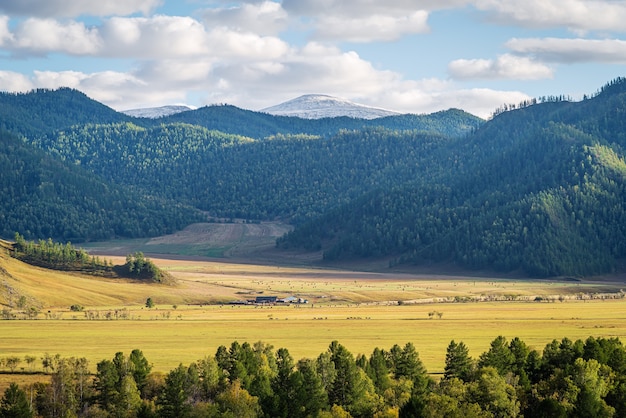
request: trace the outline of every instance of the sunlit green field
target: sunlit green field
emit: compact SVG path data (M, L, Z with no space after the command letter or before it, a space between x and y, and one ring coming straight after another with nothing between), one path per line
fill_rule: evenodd
M116 352L140 348L157 371L167 372L181 363L187 364L214 353L220 345L229 346L233 341L254 343L260 341L288 349L294 358L315 357L326 350L331 341L338 340L354 354L370 354L375 347L388 349L395 344L413 343L430 373L442 373L447 344L453 339L466 342L474 357L485 351L496 336L519 337L532 347L540 350L554 338L626 337L626 304L619 280L571 281L438 276L388 272L381 273L274 266L200 260L176 260L154 259L155 263L172 274L178 282L172 286L71 275L31 267L3 257L4 285L39 307L36 320L0 320L0 358L34 356L40 358L46 353L88 358L92 372L99 361L112 358ZM305 297L309 303L297 305L253 306L229 305L230 301L251 299L260 296ZM0 302L6 307L11 303L9 292L0 295ZM74 303L84 306L84 312L72 312L68 307ZM157 304L152 310L144 307L148 296ZM30 369L23 360L17 371ZM33 369L41 372L41 363L38 359ZM112 258L114 263L122 263L123 259ZM1 384L9 375L0 375Z
M402 306L356 305L317 306L313 305L275 307L225 306L184 307L158 306L153 310L130 308L131 316L143 318L132 320L69 320L0 321L0 352L4 356L42 355L46 352L63 356L87 357L92 365L118 351L130 352L134 348L141 348L157 370L167 371L181 363L187 364L215 352L219 345L230 345L231 341L252 342L263 340L276 348L286 347L295 358L314 357L326 349L331 340L338 340L354 353L370 354L374 347L389 348L394 344L414 343L429 371L435 373L443 370L446 347L451 339L464 341L475 355L485 351L492 339L501 334L509 338L518 336L534 348L541 349L554 338L583 339L591 335L624 338L626 334L626 302L622 300L601 301L571 301L550 303L518 302L452 303ZM434 315L431 320L429 312L442 312L441 317Z

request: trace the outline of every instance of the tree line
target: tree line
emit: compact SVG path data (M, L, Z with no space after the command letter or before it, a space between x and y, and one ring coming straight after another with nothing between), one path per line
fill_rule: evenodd
M28 241L20 234L16 233L11 256L29 264L55 270L70 271L80 271L88 274L111 277L123 277L162 283L172 283L175 279L169 273L162 270L141 252L137 252L127 255L125 265L114 265L110 260L102 259L97 256L90 256L85 250L75 247L69 242L64 244L56 242L51 239L35 241Z
M354 355L336 340L315 359L304 358L296 362L286 348L275 349L262 341L253 344L233 342L229 347L220 346L215 353L186 366L182 364L165 374L154 371L141 350L135 349L127 356L120 351L110 360L101 360L92 373L86 359L44 355L42 365L51 376L51 383L38 383L24 387L12 384L0 400L0 417L110 417L361 417L519 417L610 417L626 415L626 350L619 339L590 337L585 340L553 340L540 352L529 347L517 337L510 341L500 335L491 342L489 349L476 358L470 357L468 347L462 342L451 341L446 350L444 374L437 380L427 373L413 344L395 345L388 350L375 348L370 355ZM3 362L13 371L15 361L9 358Z
M50 237L48 240L28 241L17 232L14 237L15 241L11 255L16 258L29 264L56 270L79 271L87 272L91 274L104 274L113 272L113 265L110 261L101 259L96 256L90 256L85 250L75 247L69 242L63 244L53 241Z

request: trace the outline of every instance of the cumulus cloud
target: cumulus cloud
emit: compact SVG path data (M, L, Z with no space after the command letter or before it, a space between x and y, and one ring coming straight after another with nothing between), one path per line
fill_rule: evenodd
M364 60L356 53L352 51L344 52L336 48L323 45L312 41L300 49L294 50L280 62L280 67L269 66L261 67L248 65L239 70L235 68L222 69L218 72L221 77L230 79L237 85L244 84L248 88L253 90L266 89L270 91L277 89L291 94L295 91L301 92L305 89L309 91L330 92L342 96L366 95L379 93L383 86L389 85L400 78L399 74L389 71L376 70L368 61ZM251 72L256 72L256 77L250 78ZM259 97L266 97L266 94L260 94Z
M622 32L626 30L624 23L626 19L626 2L622 1L602 0L529 0L521 2L517 0L475 0L474 4L479 9L487 12L493 21L505 24L514 24L526 27L536 28L567 27L572 30L579 31L597 30Z
M391 0L384 2L377 2L369 0L357 0L349 2L338 0L283 0L283 8L293 17L300 17L313 28L312 38L319 40L332 40L356 42L388 41L397 39L407 34L425 33L429 31L428 20L429 10L440 9L453 4L465 2L451 0L439 2L429 1Z
M207 9L203 13L204 22L211 27L222 26L241 31L251 32L261 35L274 35L285 29L288 23L288 13L282 8L281 4L271 1L263 1L258 3L245 3L239 6L224 8Z
M337 48L315 42L311 42L300 48L292 48L278 60L256 60L247 62L223 61L213 67L202 84L212 93L205 95L205 104L220 102L229 102L242 107L258 109L273 105L282 100L290 99L298 95L312 92L325 93L353 98L363 96L380 94L383 89L399 80L400 76L394 72L377 70L367 61L362 59L354 52L343 52Z
M107 0L105 1L87 0L0 0L0 12L15 16L59 17L76 17L81 15L102 16L125 15L139 12L147 15L163 3L163 0Z
M15 16L59 17L76 17L82 15L102 16L123 15L127 15L138 12L148 14L162 4L163 0L0 0L0 12Z
M418 10L407 15L398 16L386 15L372 15L360 18L355 18L349 19L330 15L321 17L317 23L316 37L320 39L339 39L345 41L356 42L389 41L397 39L406 34L415 33L425 33L429 31L427 12Z
M34 85L30 79L23 74L9 71L0 71L0 91L19 92L26 92L33 89Z
M444 110L452 108L462 109L475 115L486 119L490 117L495 109L506 103L518 103L531 98L526 94L518 91L506 91L483 88L464 89L457 86L454 82L434 78L417 81L411 80L405 80L371 98L371 104L409 113L430 113L437 110Z
M157 103L167 104L177 102L184 101L186 93L180 90L166 88L161 89L155 84L144 81L130 73L111 71L88 73L73 71L63 71L59 72L47 71L35 71L30 81L32 88L48 88L71 87L83 92L92 98L116 109L120 110Z
M434 94L431 99L435 108L445 105L443 108L447 108L451 107L463 109L473 114L486 119L490 117L495 109L506 103L519 103L531 99L530 95L517 91L506 91L483 88L468 89L450 90Z
M236 58L243 61L256 60L263 60L278 59L282 56L287 53L290 48L288 44L280 39L275 37L265 36L259 36L250 32L242 33L222 28L216 28L210 32L208 38L209 52L216 57L222 57L231 59Z
M494 60L486 59L459 59L451 62L448 66L448 71L451 77L464 80L475 79L503 79L532 80L550 78L553 76L553 70L547 66L532 59L527 57L522 57L509 54L505 54L498 57Z
M573 63L595 62L614 63L626 63L626 41L615 39L596 40L588 39L536 38L529 38L527 39L512 39L505 44L508 48L517 53L527 54L535 56L545 61L551 62L572 64Z
M292 14L313 16L320 15L331 15L349 17L359 17L375 15L383 15L388 14L392 15L409 14L418 10L424 10L429 11L445 9L453 7L463 6L471 2L468 0L388 0L384 2L369 0L353 0L349 1L341 0L282 0L283 8Z
M35 71L29 76L0 71L0 86L8 90L67 86L79 89L95 99L120 110L124 109L184 102L196 105L219 103L229 103L249 109L261 109L304 93L324 93L343 97L366 104L412 113L425 113L452 107L462 108L485 118L502 103L516 103L529 98L521 92L484 89L459 89L454 79L533 79L550 77L553 71L539 60L550 56L528 40L512 40L506 45L515 54L506 54L490 60L454 60L449 65L450 80L433 79L409 80L399 72L378 68L354 51L345 50L333 45L333 41L369 42L394 40L407 34L428 32L429 13L444 8L467 5L471 0L390 0L383 2L368 0L285 0L281 3L267 0L252 0L234 3L226 0L211 0L214 9L199 11L196 17L155 15L124 17L124 10L151 11L159 3L155 0L129 0L98 5L76 0L66 0L66 16L77 16L83 13L106 15L105 7L118 7L117 16L89 21L93 26L77 21L41 17L63 15L45 11L19 22L0 17L0 44L6 52L25 56L61 53L75 56L117 58L132 62L124 71ZM291 45L276 35L288 29L298 36L309 36L313 40L302 45ZM28 0L18 5L0 0L0 11L16 13L27 4L34 5L34 0ZM483 9L503 17L506 9L486 0L474 0L483 4ZM62 0L49 0L48 4L59 5Z
M66 53L72 55L84 55L95 54L101 46L101 40L96 29L88 28L82 23L72 21L72 22L62 24L55 20L47 19L30 18L19 24L13 33L5 33L3 37L3 45L21 54L44 54L51 51Z
M195 19L188 17L168 16L159 15L149 18L133 18L115 17L105 21L100 30L103 41L102 55L117 57L132 57L142 59L157 57L163 58L204 54L208 52L207 43L207 34L203 25Z
M262 36L249 32L239 32L223 27L208 30L201 22L189 17L167 16L158 15L149 18L141 17L132 18L116 17L106 20L99 26L87 27L81 22L72 21L62 22L51 19L30 18L21 23L11 33L6 18L0 20L0 45L15 55L44 55L51 53L119 58L130 58L142 60L165 60L175 58L210 57L214 60L238 58L242 60L267 59L274 59L286 53L289 48L288 44L276 37Z

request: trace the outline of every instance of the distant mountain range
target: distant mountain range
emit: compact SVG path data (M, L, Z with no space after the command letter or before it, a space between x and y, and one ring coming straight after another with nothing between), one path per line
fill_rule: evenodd
M401 113L380 108L363 105L344 99L327 95L315 94L309 94L260 110L260 112L276 116L297 117L307 119L318 119L344 117L369 120L391 116L401 115ZM125 110L120 112L131 117L156 119L192 110L192 108L182 105L170 105L166 106Z
M28 239L51 238L76 242L117 237L143 237L165 234L210 216L258 221L279 219L294 224L295 230L278 241L278 249L322 252L326 261L373 258L392 264L443 263L463 268L520 273L539 277L556 276L577 277L624 270L626 254L626 78L618 78L578 103L562 97L546 97L500 108L488 122L455 108L429 115L397 115L361 120L347 116L312 119L271 115L226 105L204 107L154 119L133 117L117 112L73 89L39 90L24 94L0 93L0 237L11 238L16 231Z
M146 118L155 119L191 110L192 108L182 105L165 105L167 106L145 108L131 109L120 112L132 117L142 118Z
M315 119L339 117L348 117L362 119L375 119L390 116L400 115L399 112L364 105L352 102L348 100L327 95L309 94L282 103L274 106L260 110L273 115L297 117L309 119Z

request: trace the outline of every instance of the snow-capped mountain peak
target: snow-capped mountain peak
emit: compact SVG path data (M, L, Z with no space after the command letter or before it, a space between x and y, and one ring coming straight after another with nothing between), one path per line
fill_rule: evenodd
M364 105L352 102L348 100L331 96L318 94L307 94L277 105L260 110L269 114L281 116L291 116L309 119L317 119L329 117L339 117L344 116L362 119L374 119L387 116L399 115L399 112Z
M166 106L147 108L131 109L120 112L129 116L141 118L149 118L154 119L167 116L174 114L179 113L186 111L193 110L190 107L182 105L166 105Z

